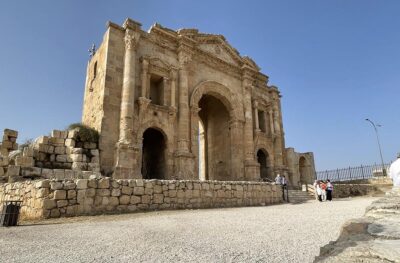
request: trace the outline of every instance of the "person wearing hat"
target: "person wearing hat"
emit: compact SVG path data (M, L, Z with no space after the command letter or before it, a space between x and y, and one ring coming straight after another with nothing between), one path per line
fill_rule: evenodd
M393 182L393 186L398 187L400 187L400 153L398 153L397 158L390 166L389 171L389 176L391 177Z

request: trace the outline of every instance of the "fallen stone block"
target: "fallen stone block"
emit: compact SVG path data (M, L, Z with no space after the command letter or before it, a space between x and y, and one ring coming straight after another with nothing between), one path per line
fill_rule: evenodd
M13 137L17 138L18 136L18 131L9 129L4 129L3 134L9 137Z
M21 167L19 166L13 165L9 165L7 169L7 176L11 177L12 176L18 176L20 175L20 171Z

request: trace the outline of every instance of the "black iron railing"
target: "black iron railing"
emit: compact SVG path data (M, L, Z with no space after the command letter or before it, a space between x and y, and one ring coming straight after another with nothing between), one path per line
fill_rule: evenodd
M326 180L328 179L332 181L343 181L354 180L369 179L375 177L380 177L387 176L388 171L390 166L390 163L384 164L384 166L376 164L372 165L363 165L356 167L351 167L332 170L320 171L316 173L316 180Z

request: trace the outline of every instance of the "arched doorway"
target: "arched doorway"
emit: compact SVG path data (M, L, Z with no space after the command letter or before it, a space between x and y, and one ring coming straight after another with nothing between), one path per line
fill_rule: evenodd
M302 156L302 157L299 158L299 170L300 176L299 181L300 179L300 183L309 183L308 180L308 167L306 158Z
M230 118L228 110L222 102L217 98L211 95L202 95L198 105L201 110L199 112L199 178L204 180L229 180L231 172L231 152L229 122Z
M260 165L260 178L263 179L268 179L273 180L273 176L271 172L270 162L270 158L269 157L268 152L263 149L259 149L257 152L257 160Z
M143 179L164 179L166 172L166 159L165 157L166 141L163 133L156 129L152 128L147 128L143 134L142 162L142 167L141 171Z

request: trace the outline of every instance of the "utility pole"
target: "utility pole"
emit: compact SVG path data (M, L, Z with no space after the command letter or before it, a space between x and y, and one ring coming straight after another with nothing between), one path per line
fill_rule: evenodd
M370 122L374 129L376 134L377 141L380 154L382 169L383 176L386 176L386 170L384 164L383 157L382 153L381 146L378 133L377 127L381 127L381 125L377 124L374 123L374 122L367 118L368 119L364 119L369 122Z

